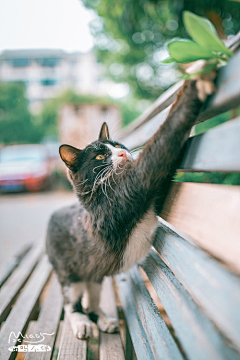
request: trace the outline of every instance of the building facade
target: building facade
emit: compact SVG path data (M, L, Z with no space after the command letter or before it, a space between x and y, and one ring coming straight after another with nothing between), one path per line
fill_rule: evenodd
M113 105L89 104L75 105L67 104L62 107L60 112L58 128L59 128L59 139L61 144L68 144L82 149L90 143L98 139L100 129L104 121L107 122L112 140L117 140L119 136L119 131L121 127L121 122L119 110L117 106Z
M79 93L99 95L99 96L106 95L110 82L102 78L101 71L101 66L97 61L93 53L67 53L61 50L41 49L37 50L9 50L3 51L0 55L0 81L9 82L21 82L25 84L26 88L26 94L29 104L30 111L37 112L41 107L43 101L58 95L63 91L70 88Z

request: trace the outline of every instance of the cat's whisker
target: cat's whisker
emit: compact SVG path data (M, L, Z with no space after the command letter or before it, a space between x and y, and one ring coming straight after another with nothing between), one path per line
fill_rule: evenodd
M107 194L106 186L106 182L107 178L106 177L105 181L102 181L101 182L101 186L103 193L107 198L108 199L110 206L111 204L111 203L110 199ZM103 187L104 183L105 182L105 192L103 188Z
M121 131L123 129L120 129L116 131L112 137L112 138L115 142L118 138L114 139L117 133Z
M130 151L131 154L135 152L139 151L143 149L143 146L138 146L140 147L137 147Z
M93 142L92 141L91 142L85 133L81 128L80 130L85 137L85 138L88 142L89 143Z
M93 171L97 168L101 167L106 166L106 163L103 164L95 167L94 167L92 171L95 173L95 171Z
M120 168L122 167L117 166L115 174L118 175L119 175L125 171L125 168ZM123 169L121 172L117 173L117 169Z
M113 189L110 183L110 177L113 172L113 169L110 173L109 177L107 178L109 185L109 186L115 193L119 193L114 189ZM114 179L115 185L116 183Z
M105 169L102 169L96 176L93 186L91 191L91 195L88 201L88 203L91 199L93 195L97 182L98 178L100 177L102 172L104 172Z
M94 191L97 184L97 182L100 177L102 178L102 175L106 175L105 174L109 169L111 166L110 164L108 167L103 169L98 173L96 177L93 185L92 192L90 199L91 199L92 196Z
M86 179L86 180L78 182L76 182L76 185L81 185L88 181L88 179Z
M77 191L77 194L80 195L84 195L88 194L91 190L90 191L81 193Z
M98 180L101 176L106 170L106 168L103 169L96 175L95 180L93 186L93 192L94 190Z
M122 121L120 118L114 125L112 129L109 130L111 130L111 134L112 133L114 129L116 126L116 125L120 124L118 123ZM118 129L117 131L119 131ZM115 134L114 135L115 137ZM113 137L112 138L113 140Z

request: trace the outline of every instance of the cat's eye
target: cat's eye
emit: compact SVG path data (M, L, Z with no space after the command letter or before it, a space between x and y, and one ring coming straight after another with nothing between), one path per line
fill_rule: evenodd
M116 148L120 148L120 146L119 145L115 145Z
M100 154L96 156L96 159L98 160L102 160L106 157L104 155Z

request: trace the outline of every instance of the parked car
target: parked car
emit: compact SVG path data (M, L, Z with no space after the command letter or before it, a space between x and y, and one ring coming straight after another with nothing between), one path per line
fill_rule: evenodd
M47 151L44 145L13 145L3 148L0 152L0 187L1 191L20 191L26 189L30 191L39 191L46 188L49 184L51 173Z

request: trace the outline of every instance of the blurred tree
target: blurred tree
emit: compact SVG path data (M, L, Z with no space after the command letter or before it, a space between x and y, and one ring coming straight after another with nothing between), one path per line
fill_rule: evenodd
M27 102L25 95L25 89L23 84L19 83L0 83L0 143L6 145L12 143L34 143L39 141L40 135L36 126L32 123L31 118L30 112L28 111Z
M239 2L224 0L170 0L166 1L128 0L120 0L116 1L108 0L82 0L86 7L94 10L98 16L91 23L92 32L95 38L95 47L100 61L104 63L108 75L118 82L126 82L130 85L135 97L153 100L157 97L176 80L178 74L173 65L158 65L167 55L163 44L174 37L188 37L182 24L182 11L188 10L202 16L208 17L214 24L220 36L226 38L240 30L240 6Z

